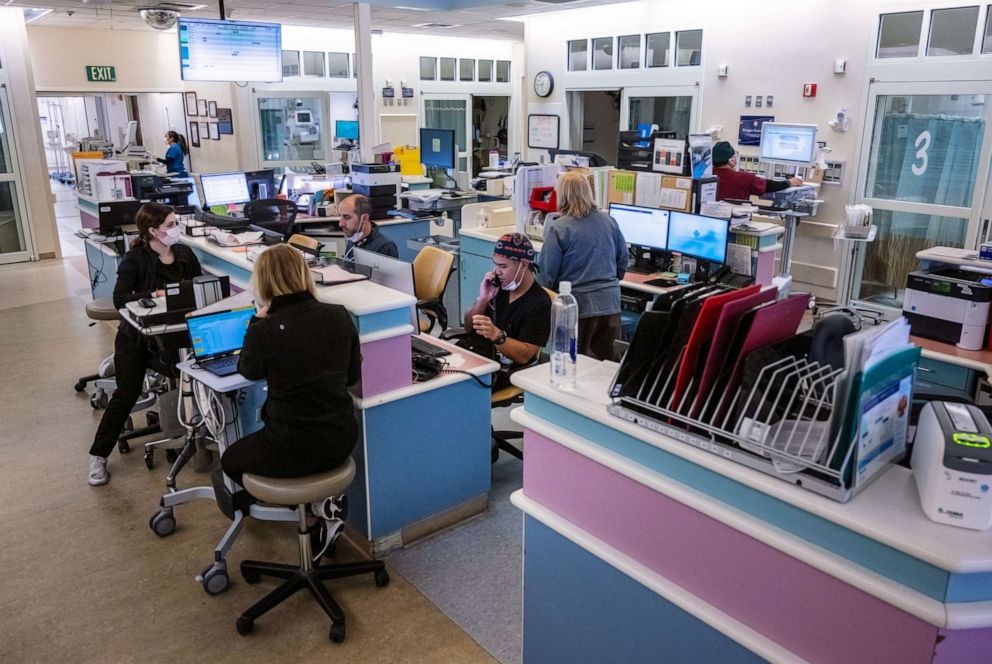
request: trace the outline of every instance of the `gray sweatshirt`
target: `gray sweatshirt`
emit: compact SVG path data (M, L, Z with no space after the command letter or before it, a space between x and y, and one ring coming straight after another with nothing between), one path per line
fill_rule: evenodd
M545 287L558 291L560 282L569 281L578 304L580 318L620 313L620 290L619 281L623 278L628 261L628 252L625 240L615 220L602 211L594 210L586 216L578 219L567 215L558 218L545 226L543 247L538 258L538 280Z

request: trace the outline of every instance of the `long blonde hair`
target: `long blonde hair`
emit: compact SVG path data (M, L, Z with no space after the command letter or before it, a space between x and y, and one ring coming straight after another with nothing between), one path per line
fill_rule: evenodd
M586 175L575 171L569 171L560 176L555 186L558 210L563 215L568 215L574 218L582 218L588 215L595 207L595 203L592 190Z
M268 305L278 296L307 291L316 297L316 288L309 268L298 250L285 243L270 247L261 253L256 261L252 277L252 287L257 297L261 299L263 304Z

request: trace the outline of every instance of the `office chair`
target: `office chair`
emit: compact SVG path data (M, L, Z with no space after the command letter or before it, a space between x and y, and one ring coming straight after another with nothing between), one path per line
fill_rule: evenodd
M263 199L250 202L244 206L244 215L251 224L280 233L286 237L292 236L298 210L295 202L284 199Z
M88 384L92 383L95 389L90 398L90 406L96 410L106 408L110 399L109 392L116 388L115 371L112 354L101 361L96 373L80 377L74 385L75 392L84 392ZM163 391L164 377L150 370L146 375L141 395L131 411L132 414L148 409L156 403L158 393ZM131 417L128 418L118 442L118 450L124 454L130 450L129 440L158 431L158 412L150 411L147 415L148 426L135 431ZM87 317L94 321L114 321L118 320L118 312L114 306L112 296L95 299L87 303L85 309Z
M300 590L306 588L332 621L329 634L330 640L339 644L345 637L345 615L321 581L372 573L378 588L389 584L389 576L382 561L374 560L328 565L314 565L307 523L306 506L313 501L343 493L352 482L357 468L350 456L342 465L330 471L300 478L279 479L250 474L243 475L243 485L247 492L260 501L278 505L296 505L299 521L298 531L300 563L295 565L246 560L241 563L241 574L247 583L257 583L263 575L285 580L282 584L241 614L236 623L237 632L243 636L253 632L255 620Z
M454 254L435 247L427 246L420 250L413 262L413 266L418 313L424 313L428 321L419 320L420 332L430 333L437 323L442 331L448 328L448 314L442 300L448 283L453 272Z

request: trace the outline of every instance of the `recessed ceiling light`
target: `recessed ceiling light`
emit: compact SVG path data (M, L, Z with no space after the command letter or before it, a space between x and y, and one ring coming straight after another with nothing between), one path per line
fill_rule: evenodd
M458 24L429 23L428 23L423 23L419 24L415 24L411 27L419 28L432 29L449 29L459 27L462 25Z
M53 10L49 8L24 8L23 11L25 24L30 24L37 21L51 13Z
M395 6L394 9L404 10L411 11L430 11L430 9L421 7L403 6Z

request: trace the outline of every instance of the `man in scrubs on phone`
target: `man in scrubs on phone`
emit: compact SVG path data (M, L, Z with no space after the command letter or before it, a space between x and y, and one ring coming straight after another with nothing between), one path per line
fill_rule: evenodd
M509 373L534 361L550 335L551 297L534 279L535 252L529 239L521 233L509 233L501 236L495 245L493 253L493 270L486 273L480 285L478 297L466 313L464 319L465 330L476 334L478 344L494 347L499 359L507 370L496 373L493 383L494 391L509 385ZM473 343L473 350L484 351Z

